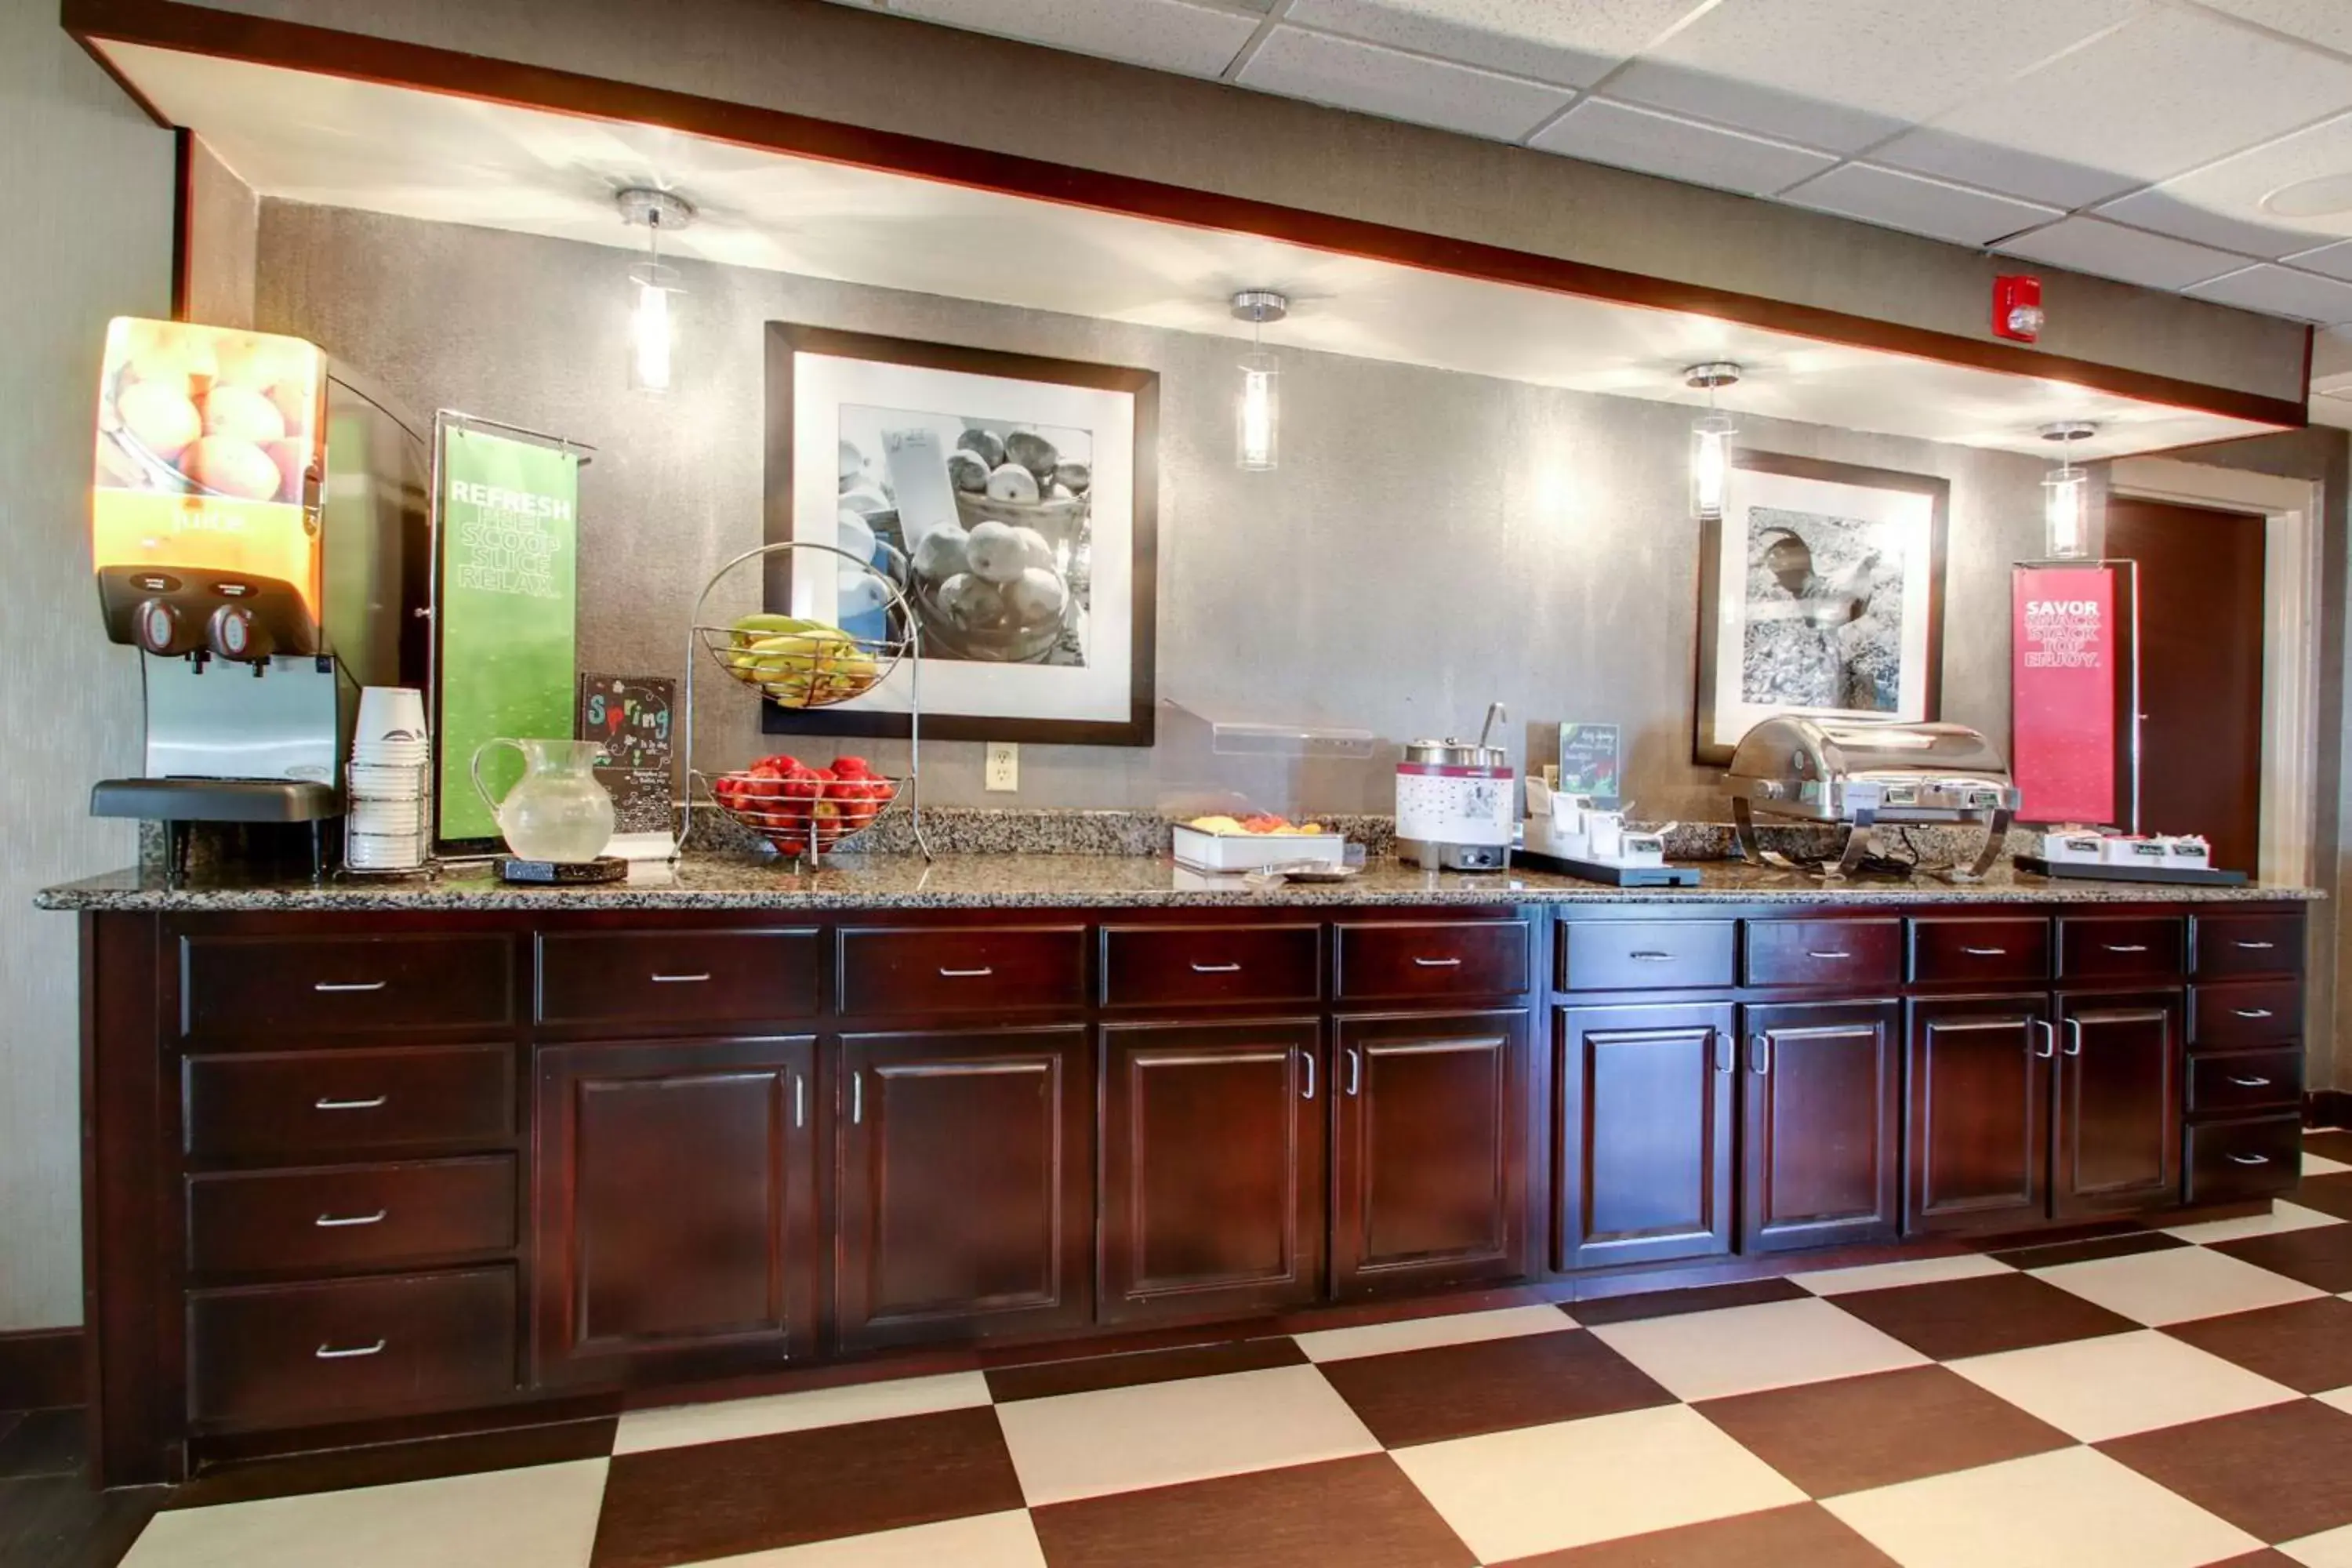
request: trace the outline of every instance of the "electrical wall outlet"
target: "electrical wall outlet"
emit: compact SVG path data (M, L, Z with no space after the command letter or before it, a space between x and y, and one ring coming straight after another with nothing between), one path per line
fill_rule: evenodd
M987 792L1013 792L1018 790L1019 763L1017 742L992 742L985 744L984 787Z

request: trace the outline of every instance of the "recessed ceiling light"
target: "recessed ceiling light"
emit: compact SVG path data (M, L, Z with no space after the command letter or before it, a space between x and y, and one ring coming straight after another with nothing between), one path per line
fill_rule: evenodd
M2293 218L2305 218L2332 216L2352 211L2352 173L2339 173L2291 183L2263 195L2259 204L2263 209L2276 216Z

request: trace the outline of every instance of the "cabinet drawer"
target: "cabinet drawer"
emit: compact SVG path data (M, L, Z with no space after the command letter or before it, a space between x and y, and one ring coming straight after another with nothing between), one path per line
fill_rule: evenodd
M197 1274L329 1272L451 1259L509 1251L516 1246L517 1166L511 1154L481 1158L263 1173L203 1174L187 1178L190 1267Z
M2182 973L2184 926L2179 917L2059 917L2060 976L2067 980L2105 979L2129 980L2168 978Z
M2000 918L1931 917L1913 920L1910 935L1910 979L1916 984L1953 982L2029 982L2049 978L2051 963L2051 927L2047 918Z
M1185 1005L1243 1003L1313 1002L1320 997L1320 927L1315 924L1176 927L1105 927L1102 932L1102 1000L1106 1005Z
M511 944L505 935L488 933L300 937L185 936L181 941L182 1033L188 1038L262 1037L278 1040L330 1035L500 1026L511 1020Z
M1902 963L1902 921L1893 919L1822 921L1801 920L1751 921L1747 923L1744 981L1748 985L1806 985L1889 986L1900 984Z
M838 1005L842 1013L856 1016L1077 1007L1085 1002L1084 928L1077 926L1045 927L888 928L849 929L840 932Z
M2187 1110L2192 1114L2233 1113L2283 1108L2299 1112L2302 1100L2303 1048L2299 1046L2215 1055L2191 1055L2189 1065Z
M386 1149L508 1140L515 1127L512 1052L504 1046L196 1056L183 1065L185 1152L194 1158L298 1157L331 1159Z
M725 1026L807 1018L818 1008L821 937L814 929L751 931L681 931L541 935L538 946L537 1018L547 1024Z
M2210 1049L2283 1044L2303 1038L2303 999L2300 981L2278 980L2195 985L2190 988L2189 1037L2191 1045Z
M1557 982L1561 990L1652 989L1729 986L1735 981L1736 927L1728 921L1598 921L1560 923Z
M1515 994L1526 989L1528 976L1528 925L1523 921L1355 923L1336 926L1338 994L1340 1000L1407 999Z
M2191 1204L2228 1202L2262 1197L2293 1189L2300 1178L2301 1117L2290 1114L2190 1124L2187 1129L2186 1201Z
M2198 915L2194 921L2194 973L2200 979L2244 975L2301 973L2304 961L2305 921L2301 911L2273 911L2251 914Z
M468 1405L511 1391L516 1380L516 1286L511 1269L500 1268L193 1293L188 1303L189 1413L197 1421L246 1425L289 1424Z

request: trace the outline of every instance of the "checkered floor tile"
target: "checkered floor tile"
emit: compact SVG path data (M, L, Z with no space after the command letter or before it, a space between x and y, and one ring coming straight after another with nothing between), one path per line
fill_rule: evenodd
M2118 1568L2352 1563L2352 1137L2317 1135L2305 1189L2269 1216L1757 1281L934 1376L623 1416L604 1454L497 1472L173 1510L159 1515L125 1560L130 1568L1685 1568L1777 1564Z

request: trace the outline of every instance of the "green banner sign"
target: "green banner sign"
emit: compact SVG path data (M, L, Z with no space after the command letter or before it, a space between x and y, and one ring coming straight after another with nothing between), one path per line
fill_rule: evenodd
M444 844L498 837L498 826L472 784L469 768L477 748L493 737L570 739L574 730L578 453L453 424L444 425L440 497L439 697L440 773L438 837ZM501 799L522 766L512 748L500 748L484 759L483 778Z

